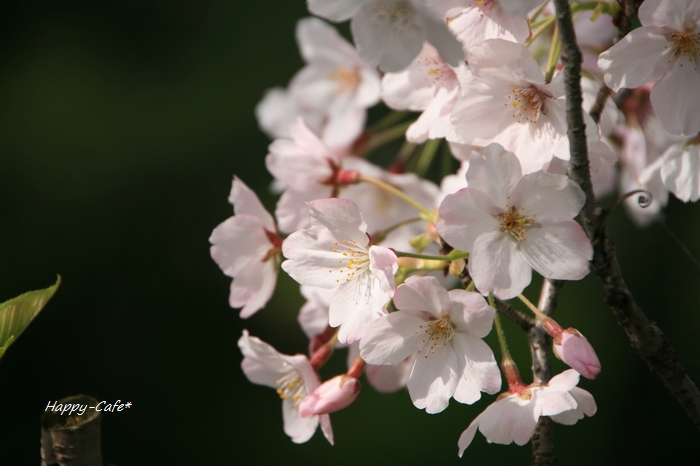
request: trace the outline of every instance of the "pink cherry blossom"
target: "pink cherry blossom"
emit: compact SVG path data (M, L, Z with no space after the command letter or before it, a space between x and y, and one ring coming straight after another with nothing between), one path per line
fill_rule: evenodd
M330 303L329 322L332 327L340 327L338 339L341 343L350 343L361 338L370 322L386 312L384 307L394 292L394 274L398 268L395 253L386 247L370 246L366 232L367 226L356 204L346 199L323 199L309 202L311 221L307 227L290 235L283 244L283 253L288 259L281 266L291 277L301 284L326 288L337 288Z
M700 119L696 118L700 110L700 65L700 3L695 0L646 0L639 9L638 16L643 27L637 28L600 56L598 64L605 72L605 83L616 91L622 88L636 88L656 79L651 94L651 104L666 129L673 134L695 135L700 129Z
M565 363L585 377L589 379L595 379L597 375L601 372L601 364L594 349L585 337L577 330L573 328L564 329L551 318L544 319L544 328L552 337L555 354Z
M434 10L425 6L421 0L308 0L308 7L312 13L333 21L343 21L352 18L351 29L360 56L372 65L378 65L381 70L387 72L395 72L406 68L420 52L424 41L431 43L448 63L455 66L465 58L461 44L449 31L443 18Z
M318 415L327 414L343 409L353 403L358 396L361 385L356 378L345 375L339 375L325 382L304 398L299 405L299 413L302 418Z
M452 247L471 253L467 267L479 291L485 294L492 293L503 299L515 298L530 282L532 268L546 278L576 280L583 278L588 272L593 250L584 230L573 219L585 203L585 195L579 186L567 177L540 171L522 176L519 160L512 154L496 144L486 147L484 157L472 157L467 175L468 187L446 197L440 205L439 215L443 219L436 225L440 234Z
M471 443L477 430L480 430L490 443L509 444L513 442L521 446L527 443L532 436L540 416L550 416L554 419L558 414L561 424L573 424L585 414L590 416L595 413L595 403L589 393L576 387L580 376L575 370L568 370L551 379L547 385L533 385L522 387L514 392L506 392L474 419L467 429L461 435L458 442L460 458Z
M468 61L472 74L461 81L462 95L451 113L451 122L457 129L455 142L484 146L496 142L519 157L524 174L542 169L554 155L569 160L569 143L567 133L563 78L563 74L557 75L551 83L545 83L545 77L528 49L522 45L499 39L491 39L468 50ZM595 142L598 138L597 126L585 112L588 144Z
M277 228L272 217L264 208L254 192L235 176L228 202L234 205L235 214L214 229L209 240L211 244L211 256L225 274L233 278L229 300L231 307L242 308L240 314L241 318L248 318L266 305L273 293L276 285L279 256L282 241L277 234Z
M238 345L244 356L241 366L247 378L253 383L267 386L275 389L283 401L282 405L284 422L284 430L294 443L304 443L312 437L319 423L326 438L333 445L333 434L328 414L303 417L299 416L299 405L307 395L317 389L320 385L319 379L306 356L300 355L289 356L277 352L273 347L257 338L249 336L248 331L244 329L242 337L238 340Z
M369 364L396 364L415 354L415 360L407 385L412 400L415 406L429 413L443 412L452 396L459 402L471 404L480 399L480 392L495 393L501 388L500 374L492 351L482 339L490 332L495 312L479 294L460 290L446 291L435 277L421 277L413 276L396 289L394 304L400 310L373 321L360 343L360 355Z

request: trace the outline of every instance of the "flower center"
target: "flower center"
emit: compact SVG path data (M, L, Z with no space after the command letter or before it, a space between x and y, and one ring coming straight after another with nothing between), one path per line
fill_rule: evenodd
M505 105L511 105L516 112L512 115L519 123L523 123L523 120L530 123L535 123L538 121L540 114L546 115L546 99L553 97L532 85L530 87L524 88L514 88L508 97L508 101Z
M417 62L419 69L424 75L427 86L432 87L436 86L441 87L447 87L453 84L457 79L455 72L444 62L438 57L430 57L420 56Z
M369 268L370 263L368 250L362 246L358 245L356 241L342 240L343 242L335 241L332 250L333 253L337 253L339 258L338 263L340 268L334 272L342 275L336 279L336 283L343 281L348 282L355 278L356 273L360 274ZM333 269L329 269L329 273L334 273Z
M413 22L413 8L405 1L399 2L380 2L371 9L371 14L375 16L380 23L389 21L392 35L404 36L404 29L411 26ZM370 26L377 27L382 25L370 19Z
M419 328L424 330L427 335L422 341L428 347L423 357L428 358L428 353L435 354L435 350L440 348L448 344L455 334L454 327L448 315L438 318L431 318L429 325L421 325ZM417 353L421 353L420 349Z
M306 388L302 378L298 376L297 372L292 371L276 381L277 389L276 391L282 400L290 399L293 408L298 410L298 406L306 395Z
M694 62L693 58L698 56L700 53L700 34L696 34L691 29L687 29L684 31L675 31L670 34L670 38L673 43L673 48L672 57L675 57L683 55L687 55L689 61Z
M525 234L527 231L529 226L535 223L520 212L524 209L522 208L518 209L517 207L506 205L506 208L504 212L498 215L500 226L500 231L508 234L520 242L525 241Z
M341 92L347 92L355 90L360 83L361 78L360 77L359 70L355 68L339 68L328 73L328 77L337 83L338 89Z

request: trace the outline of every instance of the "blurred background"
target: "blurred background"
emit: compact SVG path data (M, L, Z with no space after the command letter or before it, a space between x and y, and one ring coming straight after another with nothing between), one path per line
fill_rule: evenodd
M302 302L295 283L282 274L279 288L267 308L245 322L227 304L230 282L209 257L210 230L233 214L227 199L234 172L258 193L271 211L276 201L267 188L271 179L263 166L269 140L258 130L252 110L267 88L285 85L302 64L294 40L295 22L308 14L303 1L104 1L0 2L0 301L53 284L58 273L64 280L57 294L0 362L0 464L27 465L39 463L40 416L49 401L83 392L100 400L133 402L131 410L102 416L104 464L129 465L180 464L457 464L457 440L461 432L495 397L488 396L472 407L453 402L442 414L430 415L413 407L406 391L381 396L366 383L355 405L332 416L337 446L331 447L319 433L307 444L295 445L283 433L279 396L271 389L250 384L241 373L237 341L244 327L285 353L305 352L307 342L295 319ZM700 452L698 432L660 382L633 353L604 303L597 278L589 276L584 281L565 284L556 315L562 325L578 327L597 349L604 369L597 380L580 382L598 401L598 413L573 427L556 427L556 448L561 464L693 464ZM610 215L609 226L627 282L643 308L668 333L692 379L700 382L700 265L690 256L700 257L700 207L671 200L664 220L688 251L658 224L643 231L634 228L621 208ZM479 433L461 461L470 464L529 464L530 447L488 445ZM511 347L528 382L529 358L525 337L507 322ZM321 373L325 379L343 370L345 355L341 350ZM538 281L527 292L536 300ZM555 373L565 368L556 360Z

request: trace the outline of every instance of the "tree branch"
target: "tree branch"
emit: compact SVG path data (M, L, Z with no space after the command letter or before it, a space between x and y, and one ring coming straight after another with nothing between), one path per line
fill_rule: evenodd
M533 383L548 383L551 377L551 353L552 343L551 338L545 331L540 320L538 318L536 323L528 332L528 340L531 348L532 360ZM556 465L556 456L554 446L554 423L549 417L541 416L532 438L532 465L547 466ZM538 307L546 316L552 316L557 304L558 296L563 281L545 279L542 286Z
M696 426L700 429L700 392L681 365L671 343L654 323L650 321L635 301L625 283L617 260L613 241L606 236L605 230L601 229L601 236L594 246L594 256L591 266L602 282L606 301L620 325L627 335L634 350L663 381L666 387L676 398ZM564 67L567 102L567 119L571 156L569 176L582 187L586 195L586 203L580 214L583 226L592 240L601 213L592 191L584 125L581 104L580 72L581 54L576 42L568 0L555 0L558 27L562 40L562 58Z

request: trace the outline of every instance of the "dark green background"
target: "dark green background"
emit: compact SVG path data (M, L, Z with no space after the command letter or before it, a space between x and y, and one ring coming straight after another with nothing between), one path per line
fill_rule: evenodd
M355 405L332 416L337 446L331 448L318 432L308 444L294 445L283 433L279 398L272 390L250 384L242 374L236 342L244 328L287 353L303 352L307 344L295 320L301 302L294 283L285 276L269 307L245 322L227 304L229 281L209 257L208 237L213 228L233 213L226 201L234 172L259 193L270 210L274 207L264 166L268 139L258 131L252 109L267 87L285 84L302 65L294 40L295 21L307 14L303 0L267 2L165 1L1 2L0 22L0 301L53 283L58 272L64 281L56 296L0 362L0 465L30 465L39 463L39 419L48 401L81 392L108 401L132 401L131 410L103 416L103 454L105 462L119 465L200 464L457 464L457 437L488 402L467 406L454 403L442 414L429 415L413 407L406 392L379 396L367 383ZM604 370L597 380L581 382L597 399L599 413L573 427L556 426L556 444L561 464L693 464L700 449L699 433L659 382L631 352L622 332L603 303L596 278L565 285L558 314L562 325L578 327L597 348ZM692 378L700 381L700 270L661 227L636 230L619 209L609 219L627 281L643 308L667 331ZM530 447L488 445L478 433L462 464L528 464ZM700 208L672 200L667 212L667 224L696 256L700 248ZM509 342L526 376L529 360L523 335L513 331ZM345 354L339 354L322 375L328 378L341 369Z

